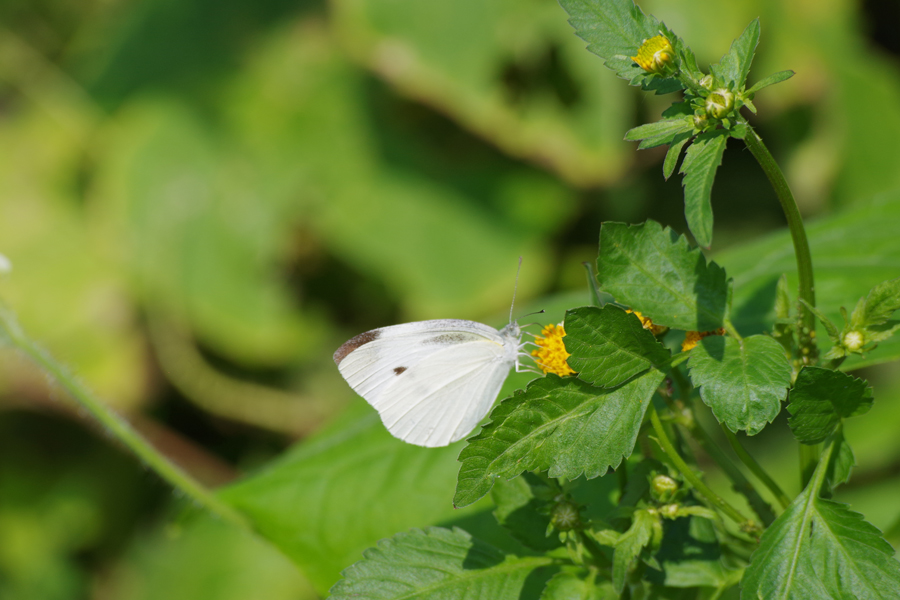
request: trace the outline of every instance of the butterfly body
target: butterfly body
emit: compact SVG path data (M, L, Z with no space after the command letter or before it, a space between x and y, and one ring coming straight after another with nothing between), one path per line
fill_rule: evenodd
M466 436L489 412L511 368L516 365L521 347L521 332L517 323L512 322L501 330L473 321L449 319L401 324L368 331L349 340L335 352L334 359L341 374L354 390L375 408L391 434L406 442L427 447L445 446Z

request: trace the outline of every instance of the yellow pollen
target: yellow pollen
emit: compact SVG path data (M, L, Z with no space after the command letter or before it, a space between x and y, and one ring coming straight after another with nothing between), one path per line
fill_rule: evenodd
M674 64L674 50L668 39L662 35L658 35L654 37L644 40L638 51L637 55L630 58L636 62L641 68L648 72L662 75Z
M552 373L562 376L571 375L575 373L565 361L570 355L566 350L562 339L566 334L562 325L549 324L542 329L541 336L535 336L535 342L539 347L531 353L540 369L545 373Z
M687 332L681 348L683 352L690 350L697 346L701 339L709 336L716 335L722 336L726 334L726 331L723 327L716 330L703 332L691 331Z
M638 311L634 311L630 309L626 309L626 313L632 313L636 315L641 322L644 329L650 330L653 335L659 335L669 329L665 326L655 325L649 317L645 317Z

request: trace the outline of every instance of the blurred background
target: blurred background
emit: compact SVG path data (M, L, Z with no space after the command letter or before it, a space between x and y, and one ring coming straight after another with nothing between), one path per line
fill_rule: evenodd
M639 153L621 138L631 126L656 119L672 99L644 95L615 78L573 33L555 0L3 0L0 4L0 251L14 266L0 281L0 298L18 313L24 328L180 464L210 486L223 485L255 471L348 410L367 411L340 378L330 355L346 338L375 327L417 319L452 317L502 324L511 298L518 256L524 257L517 309L587 301L582 261L595 259L600 222L655 219L685 232L680 177L661 179L663 148ZM0 349L0 600L314 598L324 585L266 544L207 519L185 517L184 503L82 414L42 375L11 352ZM752 18L761 17L762 37L750 82L779 70L795 69L796 77L759 95L755 124L784 168L806 217L824 217L900 187L896 142L900 137L900 6L893 0L730 0L711 8L706 0L649 0L639 3L687 40L704 66L717 60ZM783 227L783 216L760 170L740 144L731 142L713 193L716 224L713 254ZM897 364L868 369L884 413L856 450L866 491L853 496L876 525L889 529L897 512L881 500L897 496L895 415L900 409ZM777 452L786 430L783 426L755 447L761 452Z

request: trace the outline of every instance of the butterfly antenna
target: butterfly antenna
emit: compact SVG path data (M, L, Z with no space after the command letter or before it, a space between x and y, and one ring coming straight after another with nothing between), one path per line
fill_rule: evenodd
M510 311L509 319L509 323L512 324L513 320L513 313L515 302L518 284L519 276L523 260L521 256L519 258L518 265L514 287L514 291Z

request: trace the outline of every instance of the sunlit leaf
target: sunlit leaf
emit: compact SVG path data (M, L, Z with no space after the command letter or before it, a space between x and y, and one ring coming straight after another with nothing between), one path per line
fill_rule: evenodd
M708 331L721 327L726 310L727 284L725 271L714 262L708 262L698 248L691 249L684 237L652 220L639 225L628 225L617 223L604 223L601 229L598 263L598 278L601 288L614 296L617 301L639 311L657 324L685 330Z
M746 430L749 435L755 435L778 415L791 380L791 367L780 344L769 336L755 335L739 341L730 337L714 336L704 338L697 347L693 349L689 360L690 376L695 386L699 387L702 401L710 407L718 420L733 431Z
M633 450L639 428L652 395L662 380L663 374L654 369L618 388L600 389L572 377L562 378L552 375L533 381L526 389L503 401L491 414L491 420L477 436L471 437L458 458L461 462L454 505L467 506L487 494L498 477L509 479L525 471L549 471L550 476L574 479L582 475L592 479L619 465Z
M571 356L567 359L568 364L577 372L580 379L599 387L611 387L622 384L630 378L655 366L661 366L671 355L642 324L638 318L613 305L608 305L602 308L585 307L567 311L565 323L566 336L563 340Z
M739 90L743 85L748 75L755 51L759 40L760 32L759 18L753 20L736 40L732 44L727 54L715 65L711 65L710 70L720 81L724 85L733 91Z
M397 534L365 552L363 560L342 571L343 579L332 588L330 598L335 600L364 599L380 600L405 599L454 598L461 600L519 600L523 595L538 593L544 585L530 577L535 571L554 562L550 557L522 557L508 556L498 549L476 539L461 529L428 528Z
M689 228L700 246L708 248L712 242L713 230L713 215L711 203L711 195L717 169L721 163L729 135L724 129L704 133L696 137L686 151L680 170L683 176L685 215Z

